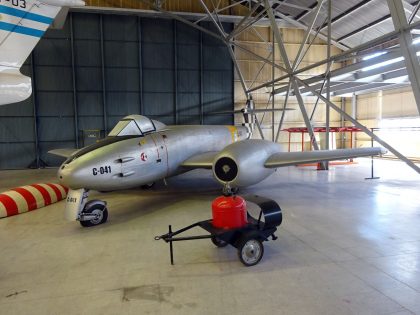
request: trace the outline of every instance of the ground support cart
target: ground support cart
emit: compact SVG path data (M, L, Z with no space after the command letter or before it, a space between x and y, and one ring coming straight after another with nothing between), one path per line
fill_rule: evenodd
M242 196L248 202L255 204L260 207L260 212L257 220L247 212L247 219L248 223L243 227L231 229L226 229L214 227L211 219L198 222L176 231L172 231L171 224L169 227L169 232L163 235L155 237L155 240L163 240L169 244L170 250L170 256L171 264L174 265L173 250L173 242L178 241L205 239L210 239L218 247L224 247L229 244L238 249L239 260L246 266L252 266L258 264L262 258L264 253L263 241L268 241L270 236L274 240L276 240L275 232L282 221L282 216L281 209L277 203L270 199L254 195ZM195 227L200 227L209 233L209 235L202 235L182 237L174 237Z

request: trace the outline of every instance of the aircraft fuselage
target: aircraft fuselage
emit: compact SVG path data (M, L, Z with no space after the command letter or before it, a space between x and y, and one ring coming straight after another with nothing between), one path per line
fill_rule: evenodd
M161 179L176 175L186 171L180 164L192 156L202 153L221 150L230 144L247 138L247 131L245 127L222 126L169 126L165 129L142 136L109 137L97 143L80 150L68 158L59 169L58 176L61 183L73 189L82 188L103 191L126 189L151 183Z

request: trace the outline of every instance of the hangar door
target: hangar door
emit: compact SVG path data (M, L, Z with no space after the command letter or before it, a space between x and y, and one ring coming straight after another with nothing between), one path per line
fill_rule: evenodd
M139 17L132 15L118 15L83 13L70 13L62 30L48 30L22 68L22 72L33 79L33 95L27 101L0 107L0 169L25 168L29 166L57 166L63 160L50 155L46 151L56 148L81 148L86 141L84 137L98 130L103 136L110 131L118 120L129 114L142 114L168 124L233 124L233 115L215 115L211 112L233 110L233 66L227 49L222 42L174 20ZM204 22L200 25L210 29L212 24ZM227 31L232 24L224 24Z

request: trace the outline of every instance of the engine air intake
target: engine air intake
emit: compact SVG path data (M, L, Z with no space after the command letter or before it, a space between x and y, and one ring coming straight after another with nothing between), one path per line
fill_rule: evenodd
M220 180L225 182L229 182L234 180L237 177L238 173L238 167L235 161L232 159L228 157L222 157L215 163L214 170L216 177Z

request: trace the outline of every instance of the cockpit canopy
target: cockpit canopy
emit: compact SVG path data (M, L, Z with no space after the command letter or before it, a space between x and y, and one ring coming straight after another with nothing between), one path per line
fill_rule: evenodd
M111 131L108 136L112 137L119 136L142 136L146 134L161 130L167 127L163 123L153 120L141 115L131 115L125 117L117 123L117 124Z

